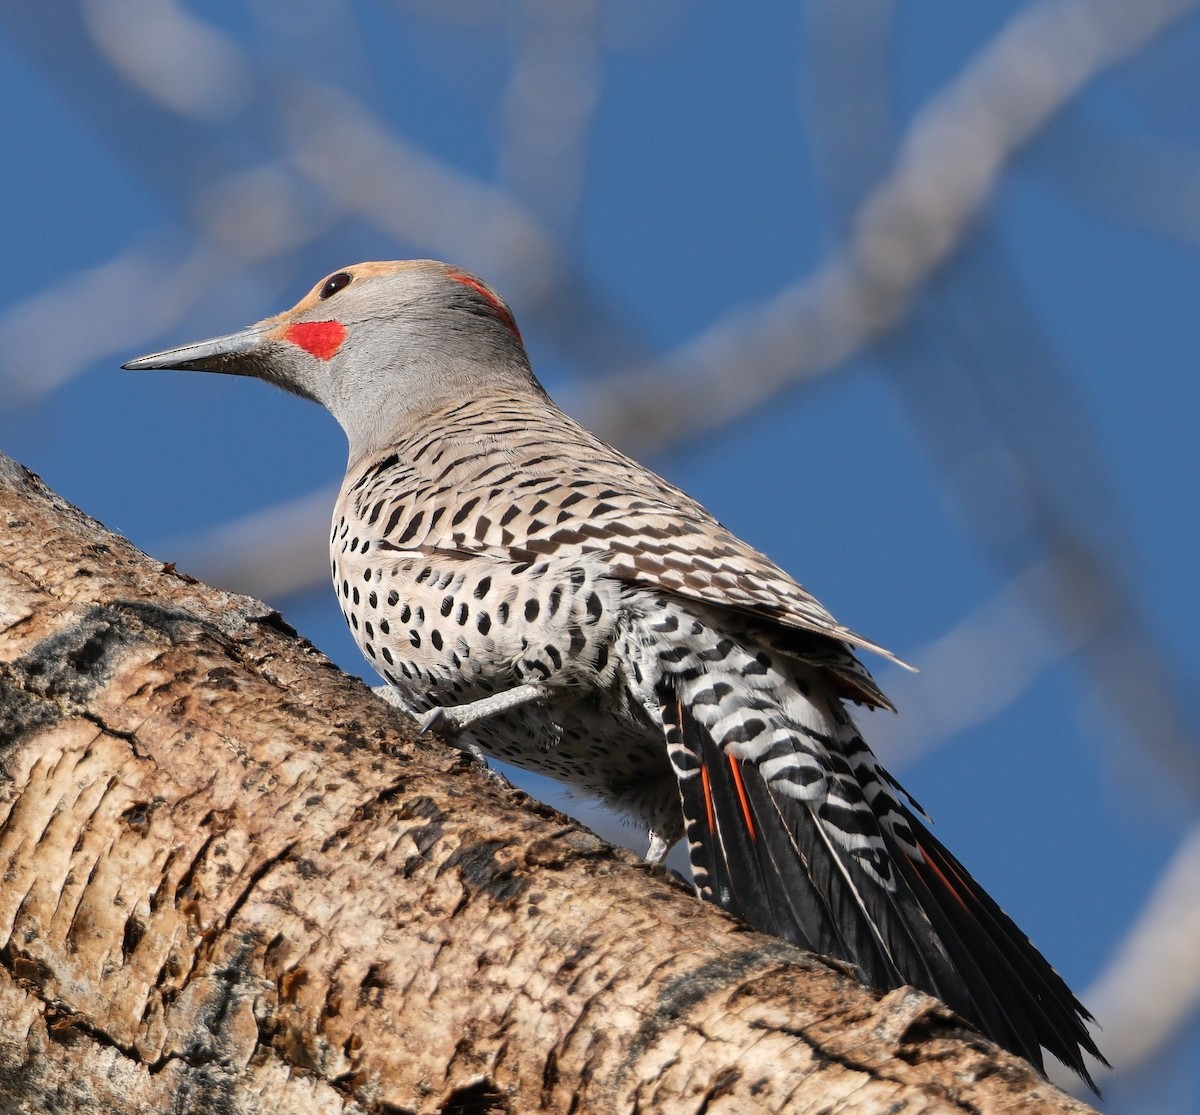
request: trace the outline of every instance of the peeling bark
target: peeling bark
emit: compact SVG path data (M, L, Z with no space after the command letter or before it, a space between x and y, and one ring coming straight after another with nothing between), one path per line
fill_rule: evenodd
M209 588L144 555L46 490L38 479L0 455L0 1110L14 1112L439 1112L1082 1112L1088 1110L970 1030L936 1000L907 989L879 997L832 965L749 929L692 897L679 883L527 798L438 741L414 737L412 722L342 673L259 602Z

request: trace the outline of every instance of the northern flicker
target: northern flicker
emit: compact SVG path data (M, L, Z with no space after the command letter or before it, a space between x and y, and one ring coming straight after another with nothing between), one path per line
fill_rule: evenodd
M655 861L685 835L697 892L759 929L852 964L873 988L913 985L942 999L991 1038L1042 1068L1042 1046L1088 1080L1083 1051L1100 1056L1085 1024L1090 1017L1046 960L918 818L918 807L874 758L844 704L892 707L850 648L889 653L846 628L784 571L726 529L690 497L611 447L557 409L533 374L513 314L490 286L464 271L433 261L362 263L329 275L292 309L238 333L137 359L125 368L202 370L257 377L328 407L349 438L349 466L333 515L331 562L336 595L355 639L400 703L464 745L588 791L643 826Z

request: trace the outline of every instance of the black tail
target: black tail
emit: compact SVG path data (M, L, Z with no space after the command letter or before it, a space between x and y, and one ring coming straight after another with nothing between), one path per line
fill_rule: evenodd
M1090 1016L1058 975L1009 918L893 792L894 782L878 765L847 718L828 725L828 734L799 724L761 694L736 694L716 714L710 694L717 692L711 677L703 679L704 702L693 707L685 679L666 681L658 688L668 748L678 776L691 861L698 893L764 931L856 965L869 985L884 990L910 984L937 996L993 1040L1043 1070L1042 1046L1096 1088L1085 1067L1084 1052L1103 1060L1087 1028ZM711 729L725 724L722 740Z

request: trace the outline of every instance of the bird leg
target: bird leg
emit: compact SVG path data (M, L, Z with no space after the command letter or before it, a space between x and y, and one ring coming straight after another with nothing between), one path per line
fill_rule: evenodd
M438 706L430 709L420 722L419 729L422 734L436 728L441 734L451 736L456 735L477 722L507 712L543 698L549 693L547 687L532 683L527 683L482 699L451 707Z

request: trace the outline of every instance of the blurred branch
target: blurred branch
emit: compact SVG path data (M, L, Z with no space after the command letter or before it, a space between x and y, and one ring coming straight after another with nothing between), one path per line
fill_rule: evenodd
M597 106L602 73L599 34L599 0L522 0L512 8L513 65L504 98L504 125L500 146L500 177L553 229L558 240L566 243L574 230L587 170L588 143Z
M57 312L63 361L50 382L31 377L21 361L0 358L0 380L20 384L26 401L121 347L143 344L190 312L216 283L249 270L275 269L292 277L306 266L305 283L344 260L317 250L323 235L341 223L361 221L412 251L446 257L490 274L522 309L522 317L579 366L591 370L646 358L650 350L635 326L583 277L531 210L502 189L486 184L409 143L341 87L311 83L304 68L256 71L227 39L174 5L163 5L137 34L121 41L112 28L147 0L83 0L80 9L66 8L50 22L39 9L11 8L0 11L2 24L136 171L155 183L177 212L180 226L195 241L183 251L208 267L170 312L128 320L126 287L69 280L10 309L4 319L19 339L42 320L42 306ZM201 58L213 56L226 80L220 87L207 80L178 84L167 62L194 47ZM152 272L174 272L180 248L173 240L160 255L138 254ZM585 81L577 78L575 127L585 125L590 105ZM584 59L589 24L584 20L575 55ZM271 149L269 137L283 132L284 152ZM578 146L565 127L554 141ZM207 126L216 117L224 123L220 130ZM123 267L124 255L106 266Z
M6 310L0 317L0 387L13 402L28 405L84 371L100 357L109 358L128 347L130 336L153 337L178 325L218 288L255 266L289 253L327 229L327 221L301 196L294 181L277 165L266 164L220 177L192 198L193 237L159 235L103 264L80 272Z
M228 119L242 106L252 79L249 59L233 40L192 15L172 0L82 0L81 12L95 44L112 65L129 83L170 111L208 121Z
M643 454L727 423L789 386L827 373L903 322L921 288L959 247L1012 156L1092 78L1139 51L1151 38L1195 7L1197 0L1154 0L1132 5L1123 0L1045 0L1021 11L958 77L935 95L908 127L888 175L868 195L852 221L849 237L815 274L783 290L760 308L729 316L661 360L603 380L586 391L576 408L603 436L634 452Z
M1161 139L1151 141L1118 131L1078 108L1069 108L1031 149L1030 167L1039 180L1050 185L1074 203L1089 208L1106 219L1174 239L1195 247L1200 245L1200 152L1191 147Z
M1057 585L1078 571L1057 566L1053 557L1015 576L999 593L931 643L905 652L905 659L920 664L920 674L885 666L879 673L880 684L899 710L901 715L872 717L870 729L871 744L889 767L908 765L924 754L1008 709L1049 669L1077 651L1107 619L1100 601L1082 600L1076 614L1055 628L1029 606L1029 601L1052 593Z
M1174 684L1174 659L1155 637L1128 585L1129 537L1104 476L1103 462L1079 399L994 239L986 234L958 258L937 290L922 295L910 325L886 363L976 536L1006 574L1025 569L1005 589L1025 603L973 618L936 645L933 662L914 656L928 671L909 685L928 687L916 704L922 722L881 726L884 745L964 727L1038 674L1062 650L1078 648L1095 691L1138 743L1138 768L1149 754L1157 761L1156 796L1167 784L1200 801L1200 757L1185 688ZM1166 1045L1195 1011L1200 983L1200 957L1195 950L1197 897L1194 836L1163 881L1127 944L1098 986L1083 996L1105 1025L1104 1044L1118 1068L1140 1064ZM1045 132L1039 164L1065 171L1085 198L1138 214L1146 224L1186 226L1188 169L1172 159L1172 175L1149 187L1146 180L1162 162L1136 156L1081 126L1082 114L1069 112L1065 120ZM821 117L863 114L881 146L887 141L876 121L888 114L885 103L863 103L862 91L837 88L849 104L821 104ZM873 40L843 5L825 5L830 27L851 50ZM866 154L848 155L836 141L829 148L835 184L856 191ZM826 40L815 45L831 72L857 74L864 60ZM1087 5L1042 5L1042 11L1082 12ZM1075 141L1062 162L1061 132ZM907 712L910 704L901 687L893 694ZM984 137L991 134L980 118L974 124ZM1010 626L1021 615L1040 621ZM882 21L890 13L868 2ZM1177 981L1163 994L1163 980Z
M238 586L237 591L277 603L287 595L313 588L319 571L322 584L328 577L328 543L329 523L338 488L333 485L230 521L201 534L165 540L151 547L152 552L178 564L202 580L225 586Z
M282 123L294 166L322 191L341 215L365 220L397 240L411 244L420 252L438 251L453 259L473 258L487 270L512 267L534 285L560 268L556 246L533 214L499 188L474 179L419 149L338 88L306 83L291 86L282 109ZM521 296L537 300L543 295L539 286L524 285Z
M143 245L124 252L103 265L74 273L69 279L24 301L0 315L0 369L4 396L14 405L29 404L85 370L101 354L110 356L120 350L129 332L174 324L213 282L216 261L204 253L196 253L168 265L163 252ZM137 299L128 297L131 290L138 291Z
M1170 864L1156 884L1140 914L1105 970L1083 995L1103 1032L1103 1048L1116 1074L1131 1074L1144 1069L1195 1015L1200 1005L1200 966L1197 962L1197 943L1200 939L1200 824L1187 832ZM1053 1067L1050 1072L1068 1092L1075 1086L1065 1073L1057 1074Z

